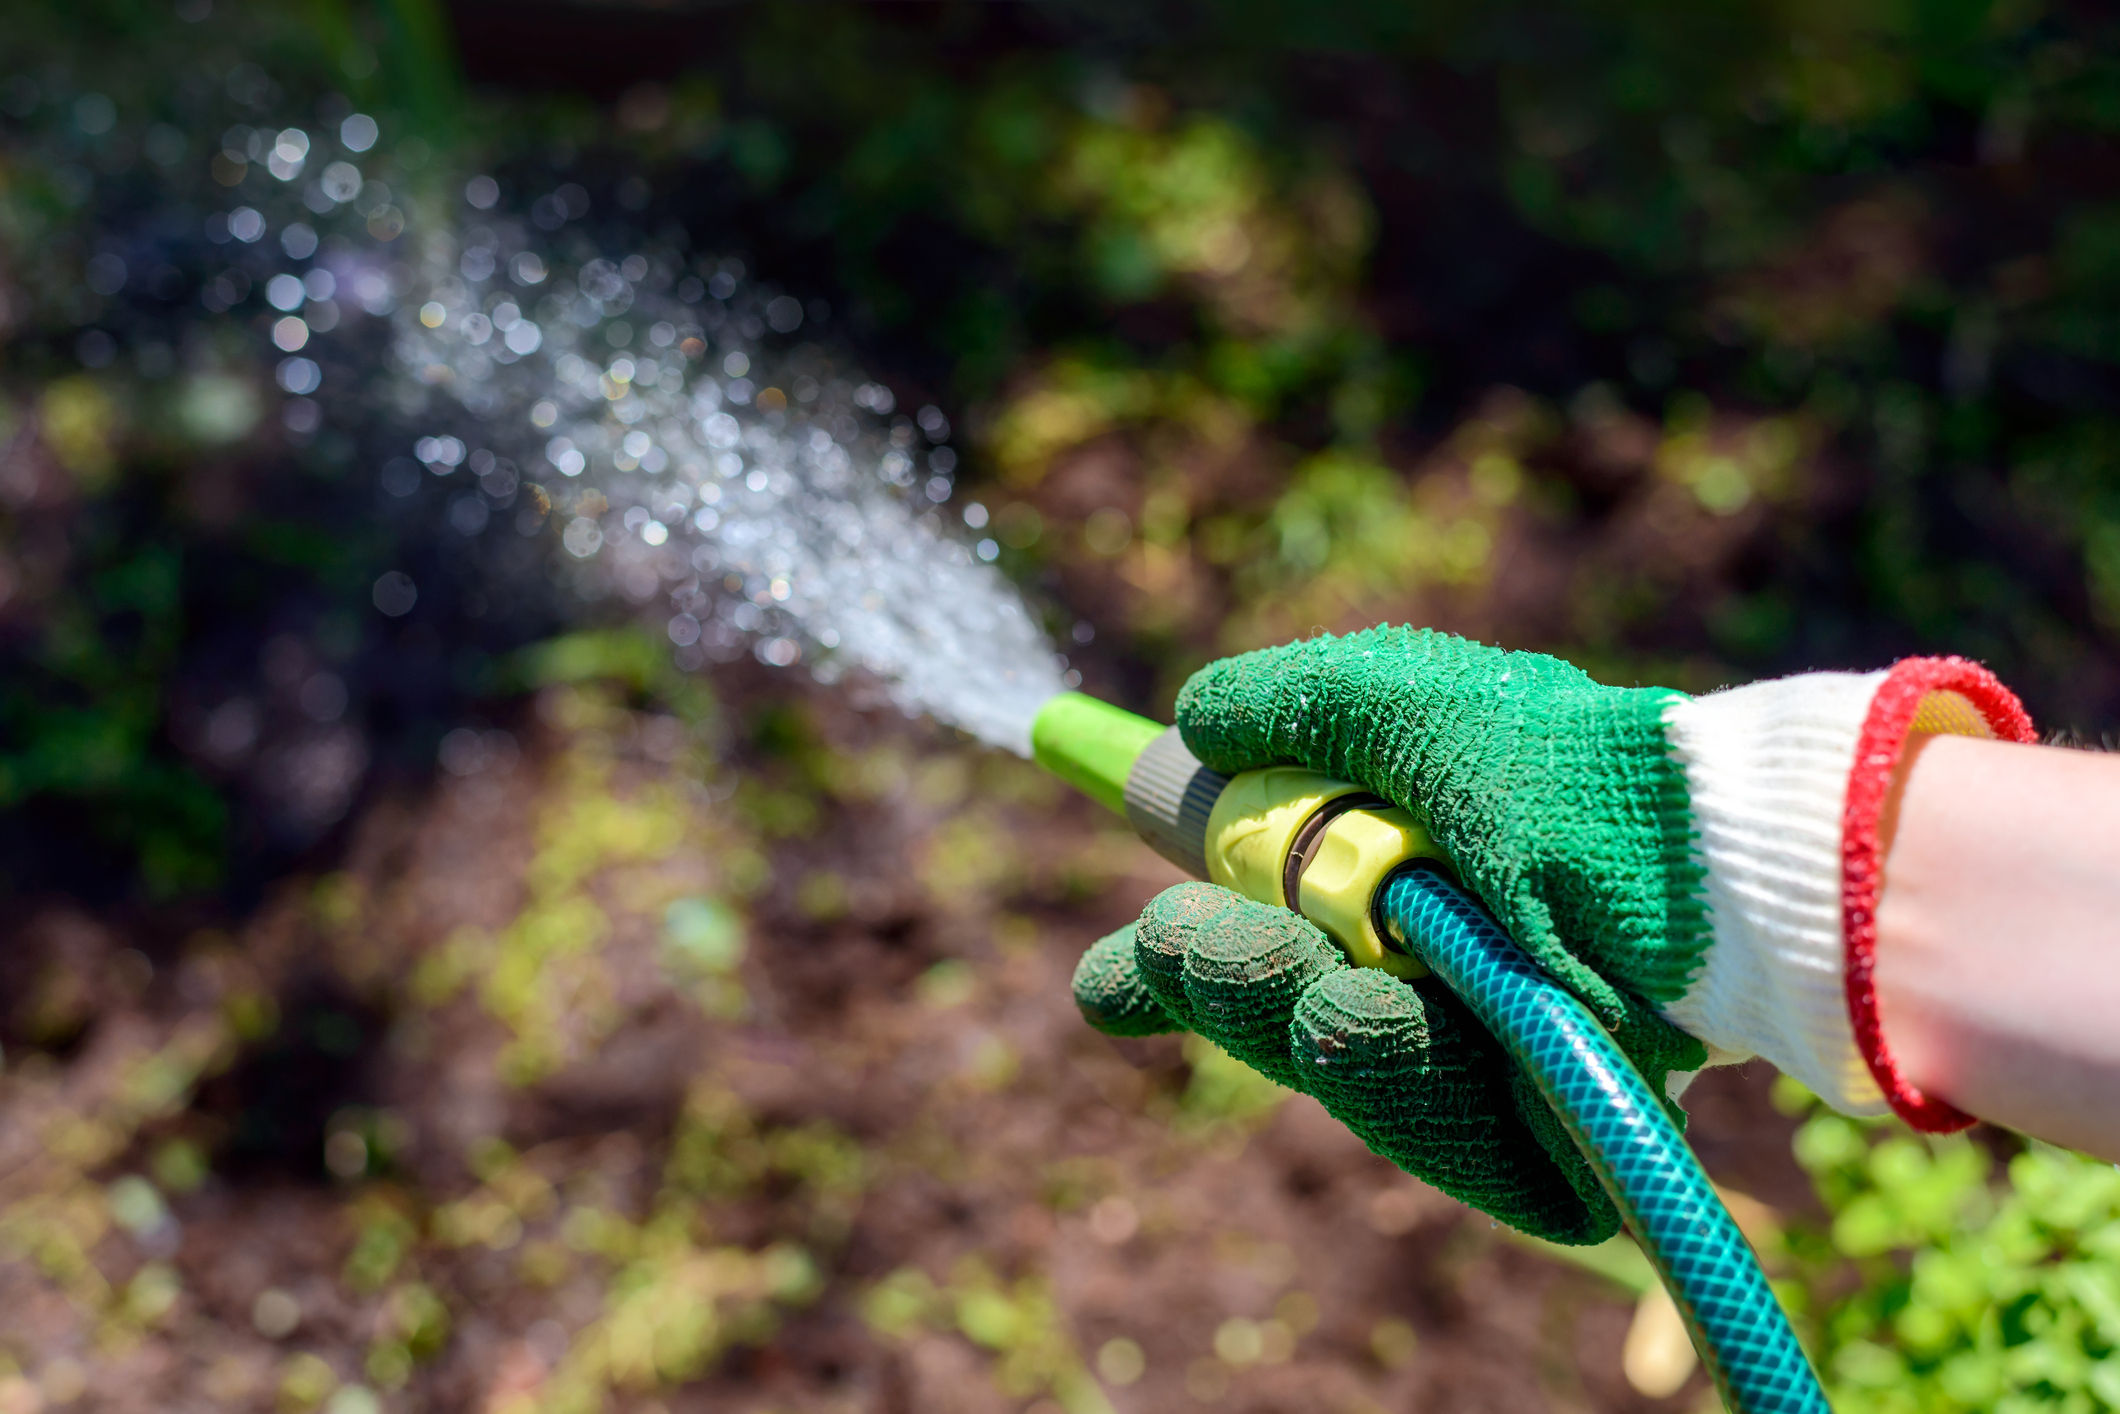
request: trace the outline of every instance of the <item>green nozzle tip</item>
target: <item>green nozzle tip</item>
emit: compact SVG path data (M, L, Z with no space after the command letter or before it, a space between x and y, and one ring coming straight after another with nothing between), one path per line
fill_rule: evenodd
M1040 711L1032 726L1033 757L1037 763L1114 811L1124 814L1124 792L1129 771L1144 748L1166 729L1162 725L1081 693L1064 693L1051 699Z

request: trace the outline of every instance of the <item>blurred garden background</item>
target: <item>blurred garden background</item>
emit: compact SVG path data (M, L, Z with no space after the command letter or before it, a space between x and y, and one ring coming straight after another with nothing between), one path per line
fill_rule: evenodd
M0 39L0 1410L903 1412L1703 1410L1715 1402L1629 1252L1537 1249L1393 1171L1319 1112L1194 1043L1105 1041L1076 1019L1066 984L1076 956L1173 876L1119 826L1017 761L641 611L631 590L555 572L602 510L424 426L382 370L419 260L470 277L483 223L506 213L626 269L649 245L697 263L702 306L759 283L773 330L889 392L864 402L946 448L932 497L1028 594L1092 692L1162 715L1185 674L1219 653L1390 618L1569 655L1606 680L1690 688L1931 651L1980 657L2022 692L2043 731L2098 746L2120 720L2120 28L2102 7L2013 0L1451 3L710 4L671 0L17 0ZM1847 1411L2120 1410L2120 1172L1988 1130L1937 1142L1830 1116L1755 1065L1698 1084L1691 1130Z

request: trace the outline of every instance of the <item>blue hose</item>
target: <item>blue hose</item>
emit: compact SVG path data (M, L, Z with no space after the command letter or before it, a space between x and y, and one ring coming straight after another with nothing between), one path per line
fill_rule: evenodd
M1393 874L1378 893L1378 915L1390 933L1440 977L1528 1072L1581 1151L1670 1292L1727 1408L1735 1414L1828 1410L1823 1390L1745 1240L1658 1100L1610 1036L1578 1000L1544 973L1473 899L1431 869L1417 864Z

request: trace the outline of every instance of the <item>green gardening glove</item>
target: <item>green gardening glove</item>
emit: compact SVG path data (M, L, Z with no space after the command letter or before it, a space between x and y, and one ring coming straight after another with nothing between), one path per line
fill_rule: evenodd
M1212 663L1184 686L1176 715L1189 749L1224 774L1288 762L1358 784L1410 810L1451 857L1461 876L1526 950L1591 1008L1660 1094L1671 1071L1699 1068L1706 1048L1657 1016L1652 1004L1679 996L1709 945L1700 867L1693 858L1684 778L1666 748L1661 716L1677 692L1603 687L1565 661L1494 649L1433 631L1382 628L1341 638L1325 637ZM1352 968L1314 924L1210 885L1186 884L1158 896L1136 926L1098 942L1077 968L1076 999L1091 1023L1114 1035L1193 1028L1277 1081L1313 1095L1381 1155L1466 1202L1533 1234L1572 1244L1601 1241L1618 1229L1618 1215L1535 1087L1442 983Z

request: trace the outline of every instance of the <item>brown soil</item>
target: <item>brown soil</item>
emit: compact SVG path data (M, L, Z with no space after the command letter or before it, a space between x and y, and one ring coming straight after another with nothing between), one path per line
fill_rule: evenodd
M8 1067L0 1076L0 1409L199 1410L370 1408L356 1382L402 1410L955 1411L1092 1409L1099 1351L1117 1411L1464 1411L1697 1409L1701 1376L1667 1402L1636 1395L1619 1370L1633 1302L1621 1289L1504 1238L1489 1221L1397 1173L1301 1097L1259 1111L1215 1096L1176 1038L1114 1044L1081 1025L1067 992L1074 958L1174 876L1118 829L1030 773L889 721L815 704L788 745L693 785L696 764L672 753L672 723L577 694L553 694L515 762L365 811L339 873L286 890L230 940L207 933L161 945L75 913L47 911L23 923L7 949ZM471 927L495 937L542 896L599 800L664 799L685 829L662 843L619 842L580 871L604 932L585 955L560 940L536 976L557 1010L508 1011L494 951L450 994L433 962ZM1760 1073L1717 1074L1697 1087L1694 1138L1716 1176L1782 1209L1808 1201ZM701 981L670 966L662 911L670 898L740 892L749 850L770 862L748 901L748 947L736 973ZM114 1179L159 1174L169 1218L128 1223ZM815 1277L762 1278L759 1253L799 1251ZM210 1154L212 1171L191 1184L180 1159ZM673 1334L693 1306L718 1326ZM626 1356L628 1320L655 1348ZM447 1311L421 1324L422 1291Z

